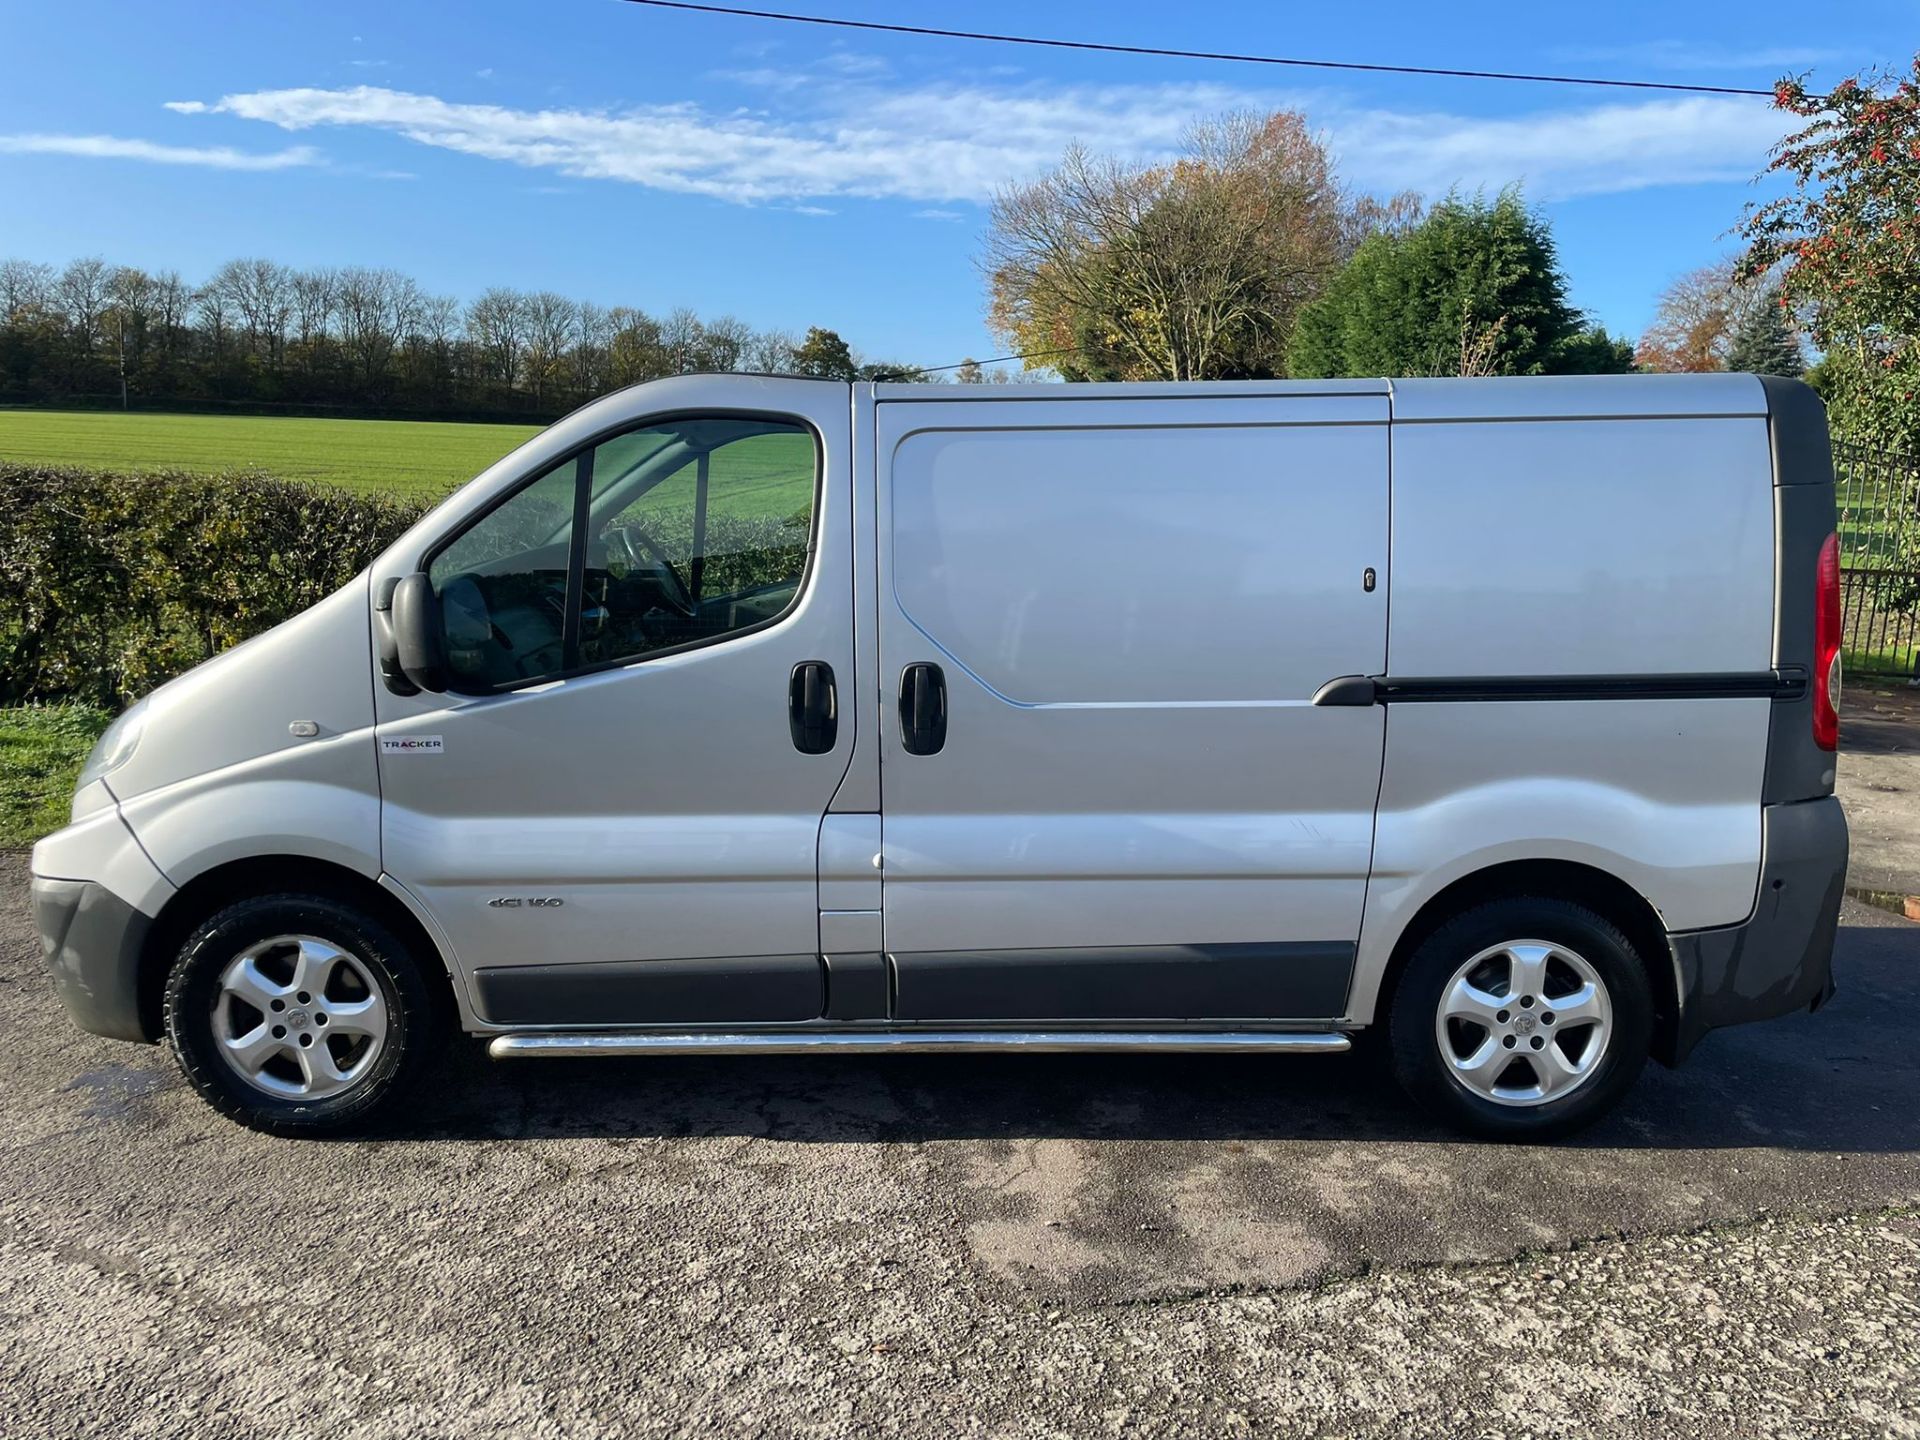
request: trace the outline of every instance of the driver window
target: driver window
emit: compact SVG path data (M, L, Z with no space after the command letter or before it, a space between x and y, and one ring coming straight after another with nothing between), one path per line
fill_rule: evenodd
M433 559L428 571L442 603L449 665L464 689L496 689L714 642L771 623L793 606L805 577L819 456L812 432L796 422L748 417L691 417L623 432L558 465L481 519Z

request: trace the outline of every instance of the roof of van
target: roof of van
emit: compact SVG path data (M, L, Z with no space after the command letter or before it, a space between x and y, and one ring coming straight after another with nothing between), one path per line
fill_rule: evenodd
M1453 421L1478 419L1647 418L1766 416L1769 406L1763 385L1752 374L1703 374L1401 379L1269 380L1252 381L967 385L882 382L873 386L877 400L952 401L996 401L1108 399L1388 396L1394 421Z

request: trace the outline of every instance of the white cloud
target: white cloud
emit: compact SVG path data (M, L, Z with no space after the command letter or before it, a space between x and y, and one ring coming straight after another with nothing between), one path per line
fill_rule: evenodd
M1590 109L1495 119L1471 119L1455 116L1359 112L1334 122L1331 134L1347 175L1377 190L1414 189L1431 195L1452 185L1492 188L1522 180L1532 198L1546 200L1680 184L1749 180L1761 168L1769 148L1788 132L1789 120L1760 101L1715 97L1690 97L1608 105Z
M872 77L890 74L892 70L890 63L882 57L850 51L833 51L822 57L817 63L822 68L846 76Z
M1655 39L1627 45L1607 47L1566 47L1554 52L1561 60L1633 64L1671 71L1751 71L1757 88L1768 86L1783 73L1842 60L1842 52L1833 49L1798 46L1767 46L1747 47L1705 44L1672 39Z
M913 211L913 218L947 222L957 222L966 218L965 213L958 210L931 207Z
M182 147L129 138L98 135L17 134L0 136L0 152L59 155L83 158L124 159L158 164L240 171L270 171L324 164L324 157L312 147L300 146L267 153L237 151L229 147Z
M853 81L793 88L769 86L776 110L711 111L687 102L609 110L537 109L458 101L382 87L280 89L231 94L216 102L170 101L178 114L224 114L297 131L338 126L389 132L421 145L582 179L613 180L747 204L851 197L904 199L932 206L986 202L998 185L1043 171L1076 138L1130 158L1150 160L1173 154L1193 120L1228 110L1300 105L1324 128L1349 182L1371 190L1477 188L1523 181L1536 199L1751 177L1785 129L1783 118L1761 101L1724 97L1663 98L1492 118L1360 108L1335 99L1248 91L1209 83L1060 87L933 84L901 88Z

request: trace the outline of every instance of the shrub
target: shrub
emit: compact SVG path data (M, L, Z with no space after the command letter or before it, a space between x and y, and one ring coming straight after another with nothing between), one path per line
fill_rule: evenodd
M705 529L702 595L709 598L794 580L805 571L811 512L803 511L783 519L760 515L710 514ZM658 510L634 517L637 524L675 566L686 569L684 558L694 554L695 513L691 507Z
M0 703L74 701L116 708L186 669L294 615L351 579L424 511L424 505L245 473L209 476L170 473L120 474L0 464Z

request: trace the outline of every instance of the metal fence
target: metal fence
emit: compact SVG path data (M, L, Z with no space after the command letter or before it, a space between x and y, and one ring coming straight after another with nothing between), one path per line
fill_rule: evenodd
M1834 445L1846 663L1852 673L1910 677L1920 674L1920 458L1837 441Z

